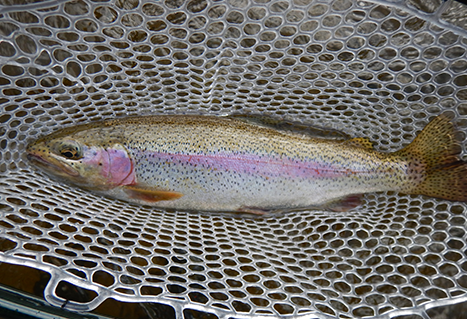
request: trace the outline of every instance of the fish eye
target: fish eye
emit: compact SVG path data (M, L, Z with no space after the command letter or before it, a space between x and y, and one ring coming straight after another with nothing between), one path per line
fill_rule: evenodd
M60 150L60 154L64 157L68 159L76 160L82 158L82 156L80 153L79 149L75 146L65 146Z

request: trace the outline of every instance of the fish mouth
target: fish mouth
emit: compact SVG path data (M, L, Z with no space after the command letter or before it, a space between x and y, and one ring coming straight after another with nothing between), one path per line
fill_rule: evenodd
M78 172L65 163L53 157L49 157L46 159L39 155L32 153L28 153L27 158L30 162L37 166L38 166L55 175L63 175L76 177L80 176Z

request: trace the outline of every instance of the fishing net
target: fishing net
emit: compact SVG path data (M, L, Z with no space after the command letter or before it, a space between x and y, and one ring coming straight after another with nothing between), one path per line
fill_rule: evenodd
M427 318L451 311L450 319L455 317L454 306L467 300L466 204L391 193L368 194L362 206L345 214L320 211L295 212L281 216L254 218L153 209L104 198L54 181L30 166L24 153L26 143L60 128L95 120L139 114L196 113L212 114L253 113L342 131L349 135L370 137L379 151L394 151L410 143L432 117L446 110L453 112L460 131L467 129L466 6L457 2L436 0L376 1L261 0L69 1L0 1L0 285L44 300L58 309L128 318L267 318L271 317L316 318ZM0 305L8 307L4 297ZM465 155L465 133L462 148Z

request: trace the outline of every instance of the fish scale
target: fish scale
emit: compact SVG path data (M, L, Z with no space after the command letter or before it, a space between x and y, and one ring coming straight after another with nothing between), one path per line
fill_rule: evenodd
M359 204L361 195L368 192L393 191L428 195L455 200L467 200L464 193L452 198L433 183L444 177L449 185L466 185L465 177L453 176L466 171L466 164L452 154L457 142L452 138L454 131L452 116L443 114L434 119L413 143L406 148L394 153L381 153L374 150L367 139L357 138L344 141L322 139L225 117L177 115L138 117L110 120L64 129L38 140L28 146L29 157L43 169L71 183L101 194L135 203L166 208L207 211L235 211L260 213L318 207L339 210L348 210ZM437 146L435 134L444 134ZM433 176L432 184L423 184ZM455 174L449 169L442 168L454 167Z

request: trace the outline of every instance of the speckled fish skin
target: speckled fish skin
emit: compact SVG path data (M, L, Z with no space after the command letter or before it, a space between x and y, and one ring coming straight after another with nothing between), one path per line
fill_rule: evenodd
M320 139L222 117L183 115L162 115L111 120L69 128L42 138L28 146L29 158L43 169L85 189L133 203L185 210L216 211L261 211L290 210L314 207L324 207L330 203L347 199L349 195L385 191L394 191L419 194L418 186L424 179L424 160L418 159L409 148L393 153L379 153L357 139L346 142ZM72 159L60 159L56 150L71 142L76 146L79 155L61 152ZM451 119L446 116L438 119L436 126L451 125ZM97 171L97 165L104 168ZM457 156L452 159L460 162Z
M166 207L215 211L219 210L234 211L246 208L258 208L266 210L299 208L320 205L353 192L362 193L398 188L403 179L403 167L375 152L365 152L337 143L328 142L276 131L271 129L219 118L183 117L153 118L158 121L146 126L139 126L138 139L127 136L127 147L135 161L136 175L143 184L153 185L182 193L183 197L175 201L167 201L161 204ZM398 171L400 175L394 176L394 171ZM389 180L390 175L396 178Z

